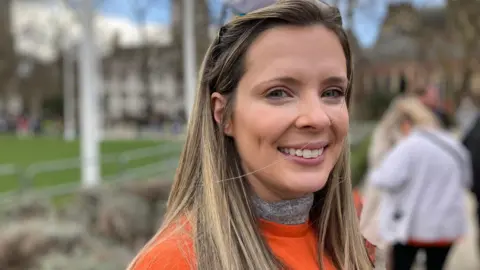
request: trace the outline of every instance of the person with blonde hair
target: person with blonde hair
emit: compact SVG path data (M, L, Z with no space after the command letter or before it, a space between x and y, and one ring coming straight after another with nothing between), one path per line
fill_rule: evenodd
M399 141L403 136L401 130L402 120L402 116L413 111L413 116L415 125L437 126L441 125L439 121L426 104L425 100L430 102L429 98L424 97L425 93L429 91L417 89L412 93L404 94L400 95L393 100L379 122L372 135L372 138L368 153L368 164L369 172L375 170L382 162L385 156ZM382 193L377 187L373 186L369 178L370 173L367 172L364 187L364 204L360 218L360 228L363 236L370 242L377 247L376 254L376 265L375 269L380 270L386 269L388 257L388 243L380 236L379 225L379 219L380 205Z
M129 268L135 270L158 269L229 269L233 270L310 269L337 269L360 270L372 268L358 224L352 193L349 169L349 146L347 138L349 123L348 109L352 86L352 58L348 41L338 9L316 0L281 0L272 5L235 18L222 27L206 54L200 73L199 83L185 143L161 228L132 262Z
M443 268L449 252L452 246L466 231L467 218L466 209L463 198L472 181L470 163L470 157L467 151L451 132L446 131L434 113L415 98L405 98L398 101L396 105L394 125L398 143L389 151L385 155L382 161L369 175L369 180L374 187L380 189L382 193L378 220L380 238L391 247L391 260L390 264L392 270L407 270L411 269L418 251L423 250L426 254L426 270L439 270Z

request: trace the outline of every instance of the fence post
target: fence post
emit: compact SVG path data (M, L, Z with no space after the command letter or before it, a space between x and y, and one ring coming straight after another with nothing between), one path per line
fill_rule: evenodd
M129 158L124 155L125 154L120 154L118 158L118 177L120 178L126 175L126 173L128 170L128 168Z
M17 167L17 171L18 183L19 193L22 194L26 193L31 187L30 188L31 181L28 179L29 177L27 173L27 169L26 169L19 166Z

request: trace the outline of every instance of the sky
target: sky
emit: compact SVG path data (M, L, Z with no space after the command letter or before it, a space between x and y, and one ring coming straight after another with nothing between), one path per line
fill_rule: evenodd
M100 11L104 16L115 17L119 17L131 20L133 22L138 22L138 16L135 15L135 8L144 7L150 5L150 9L146 17L148 22L153 23L167 24L171 21L170 10L170 0L103 0L99 7ZM355 14L353 29L362 45L368 47L372 45L375 40L386 10L386 3L399 0L363 0L369 5L364 4ZM220 12L222 5L222 0L209 0L210 4L210 9L214 19L219 17ZM443 0L412 0L416 5L421 7L426 6L434 6L443 4Z
M136 22L135 10L139 8L143 9L146 7L151 7L147 15L147 21L155 23L162 23L167 24L171 21L170 10L171 9L170 2L172 0L103 0L103 3L99 7L102 13L107 16L118 16L129 19ZM222 0L208 0L210 3L210 9L214 17L218 17L222 6Z

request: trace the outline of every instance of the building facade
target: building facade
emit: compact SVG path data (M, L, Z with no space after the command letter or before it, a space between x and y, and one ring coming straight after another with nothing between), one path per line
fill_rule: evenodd
M419 9L414 7L409 3L396 3L390 5L376 41L372 47L364 51L366 64L363 68L364 76L364 88L371 91L375 89L385 91L398 92L402 78L407 81L408 90L430 83L438 85L443 91L445 97L452 95L461 88L464 79L465 63L463 47L451 35L447 19L446 7L425 8ZM478 63L473 65L473 69L470 78L470 89L476 95L480 95L480 67Z
M133 48L118 48L114 49L112 54L103 59L103 79L104 83L102 91L103 107L104 116L106 123L111 123L129 119L153 118L162 119L174 119L181 116L184 109L184 102L181 90L182 84L176 80L173 67L181 60L177 58L177 49L171 46L158 46L146 48L141 47Z

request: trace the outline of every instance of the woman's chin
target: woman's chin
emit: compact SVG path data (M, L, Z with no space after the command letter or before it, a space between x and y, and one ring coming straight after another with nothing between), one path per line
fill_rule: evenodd
M325 187L327 179L323 180L318 178L314 179L308 179L304 178L300 180L302 181L298 181L289 184L287 189L291 192L292 196L294 194L302 195L316 192L323 189Z

